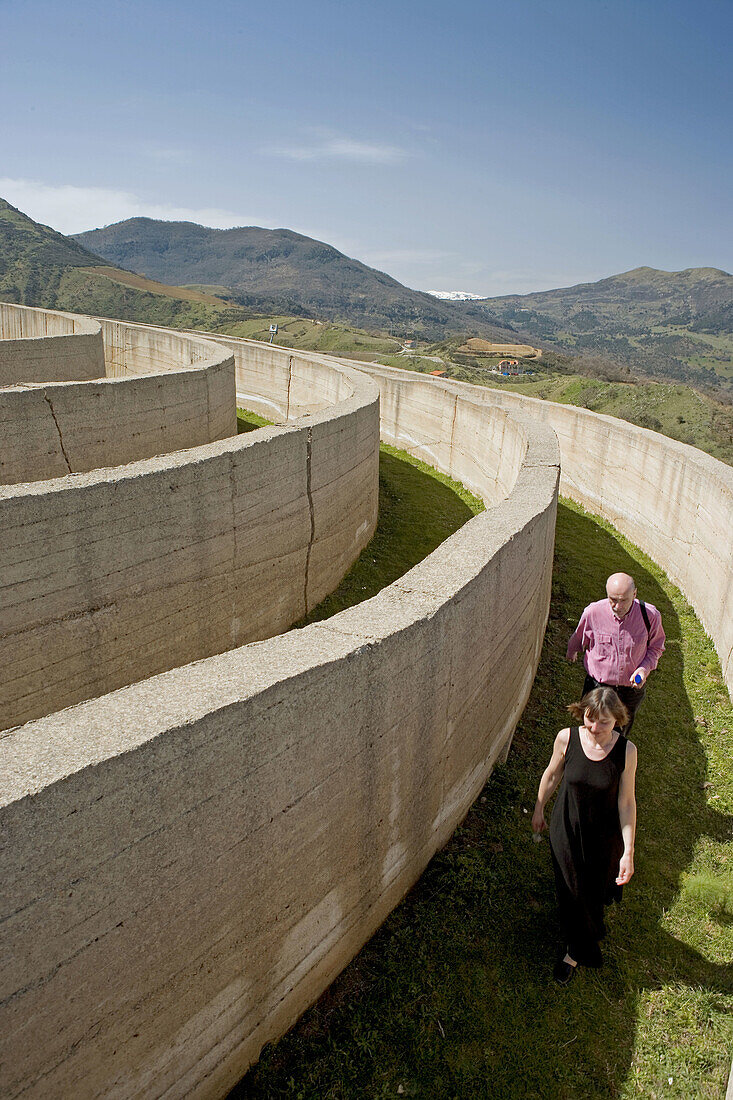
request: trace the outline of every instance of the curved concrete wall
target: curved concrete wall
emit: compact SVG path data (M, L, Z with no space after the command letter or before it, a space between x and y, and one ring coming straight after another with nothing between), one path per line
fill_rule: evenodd
M41 349L46 376L52 374L55 349L78 336L40 336L36 339L0 341L0 355L18 385L0 389L0 484L11 484L48 479L131 462L180 449L200 446L236 434L233 357L210 340L120 323L100 322L56 313L51 318L57 326L81 324L94 331L103 374L105 345L110 369L115 377L87 379L82 371L77 381L37 382L35 360L29 361L28 346ZM14 327L42 329L43 311L5 306L11 310ZM68 354L60 366L62 378L78 367L77 360Z
M314 364L314 384L325 407L332 392L340 396L335 406L289 424L124 465L0 488L0 718L3 728L103 693L146 676L285 629L332 590L374 532L378 500L378 391L366 377L333 363ZM233 360L226 350L196 337L115 322L103 322L109 368L117 373L113 380L4 393L22 400L24 410L42 401L52 415L61 458L83 465L102 453L112 462L142 443L146 448L160 438L160 419L155 406L160 390L177 396L177 411L191 402L201 419L172 417L168 441L177 440L173 428L205 437L235 426ZM132 443L117 415L110 420L120 440L107 447L104 435L85 434L87 410L97 401L117 409L120 418L131 407ZM146 419L153 427L146 437L141 431Z
M304 630L231 650L22 726L0 741L5 784L0 815L5 843L0 908L5 944L0 1000L3 1091L9 1096L220 1096L238 1078L266 1040L282 1033L368 938L464 815L496 758L505 752L532 683L548 607L559 455L549 425L561 435L564 491L608 517L663 563L691 598L723 657L730 596L731 471L700 453L607 417L380 368L368 368L381 388L384 436L461 478L497 506L471 521L414 570L369 602ZM326 409L343 387L323 359L228 340L243 402L279 420L311 406L324 410L311 421L331 433L341 407ZM349 451L334 445L323 471L332 475ZM123 371L126 345L121 338L107 360ZM629 497L626 470L632 462L635 487ZM679 530L692 546L679 551ZM276 428L259 435L273 444Z
M99 378L105 375L104 350L99 322L87 317L4 303L0 303L0 387L23 382L40 382Z
M549 603L559 453L551 432L437 386L427 394L430 414L425 418L412 386L387 411L393 438L430 436L439 421L453 425L445 466L470 465L474 485L494 501L509 486L509 498L469 522L430 557L370 601L316 625L189 665L20 728L2 743L7 784L2 818L7 844L2 881L8 965L0 995L6 997L0 1045L15 1052L5 1085L6 1095L151 1096L222 1096L268 1040L284 1031L370 936L464 816L496 759L505 753L534 679Z
M715 645L729 691L733 696L733 469L694 448L612 418L554 405L544 416L557 434L563 455L563 491L590 510L602 516L649 554L685 594ZM594 458L588 461L588 450Z
M558 439L561 456L561 492L606 519L653 558L685 594L715 645L729 691L733 696L733 468L694 448L618 419L583 409L481 388L483 403L528 416L534 423L550 425ZM391 385L419 386L412 371L390 371L370 365L362 368L382 386L382 401ZM419 456L432 461L426 445L413 448ZM446 384L455 393L463 393L464 383ZM472 486L470 469L456 475Z

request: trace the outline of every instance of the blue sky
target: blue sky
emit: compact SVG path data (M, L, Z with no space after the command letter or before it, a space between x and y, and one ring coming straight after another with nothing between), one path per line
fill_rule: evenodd
M463 290L488 294L523 292L587 281L645 264L671 270L702 265L733 270L730 43L733 39L732 0L553 0L358 3L209 0L208 4L154 0L97 3L0 0L4 47L0 78L0 194L38 220L69 234L137 215L192 220L220 227L242 224L289 228L317 237L419 289Z

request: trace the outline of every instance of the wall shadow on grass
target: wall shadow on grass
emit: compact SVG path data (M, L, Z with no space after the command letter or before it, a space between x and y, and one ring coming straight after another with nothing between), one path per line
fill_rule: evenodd
M683 662L692 651L680 631L702 633L659 570L611 532L573 506L559 506L551 616L537 678L506 766L495 771L465 821L404 901L341 976L283 1040L265 1050L259 1063L230 1094L231 1098L376 1098L400 1095L439 1100L498 1098L575 1100L581 1097L653 1096L722 1096L728 1066L721 1034L725 995L733 992L730 969L713 963L669 933L664 916L678 896L680 875L691 866L697 845L709 836L721 841L731 836L731 819L710 809L705 788L706 759L683 679ZM669 642L632 734L639 749L637 871L620 908L611 913L603 971L581 971L567 989L552 984L551 969L557 942L556 911L548 845L532 843L529 821L538 783L557 730L566 724L564 708L582 689L582 668L564 661L566 642L585 604L602 596L607 575L620 569L634 574L641 597L660 608ZM676 1087L668 1086L667 1052L675 1065ZM661 1031L654 1032L654 1014L659 1014ZM689 992L689 1022L683 1005Z

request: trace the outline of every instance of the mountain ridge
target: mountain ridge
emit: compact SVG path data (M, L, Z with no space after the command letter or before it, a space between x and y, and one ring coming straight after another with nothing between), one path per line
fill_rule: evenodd
M389 275L344 254L332 246L289 229L266 229L254 226L215 230L192 222L169 222L137 217L73 236L74 241L97 252L110 262L166 283L227 286L235 301L247 307L303 313L307 316L343 321L365 328L397 326L433 340L465 323L448 305L423 292L410 289ZM493 335L497 327L485 312L464 315L480 334Z
M72 311L177 327L206 327L249 315L241 308L234 314L228 303L207 295L158 285L133 273L110 266L104 258L86 249L78 242L32 219L0 197L0 299L31 306Z
M593 282L519 295L496 296L473 304L477 310L486 309L495 322L511 328L521 336L557 350L576 354L602 356L648 376L672 378L696 385L704 384L729 388L733 379L733 275L714 267L689 268L673 272L642 266ZM452 308L460 311L463 303L452 303Z
M370 331L418 337L434 344L456 335L484 337L506 343L525 343L579 358L579 371L611 376L620 367L640 375L733 391L733 276L715 267L696 267L672 273L644 265L597 281L521 295L503 295L485 299L441 300L406 287L387 274L348 257L332 246L288 229L249 227L221 230L184 222L137 218L69 237L40 224L0 199L0 297L26 304L113 316L157 324L223 331L247 318L269 314L325 320Z

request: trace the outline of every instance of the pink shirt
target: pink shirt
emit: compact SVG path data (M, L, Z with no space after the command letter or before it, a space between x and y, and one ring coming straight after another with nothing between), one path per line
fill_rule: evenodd
M659 611L649 603L645 604L651 628L648 635L637 598L622 621L616 618L607 599L603 599L587 606L581 616L579 623L568 644L567 657L571 660L577 653L585 651L584 662L587 673L598 681L606 684L627 686L631 684L631 674L641 666L648 672L654 670L664 649L665 637Z

